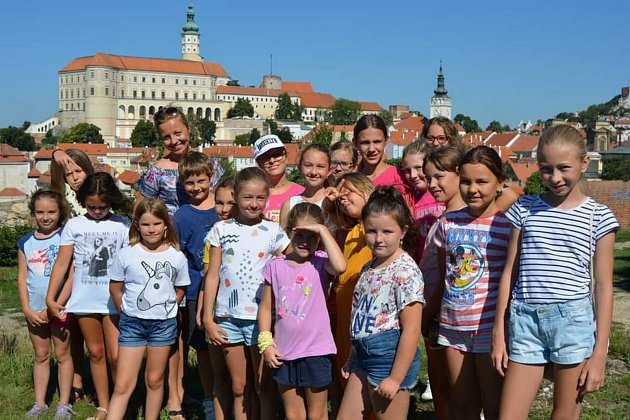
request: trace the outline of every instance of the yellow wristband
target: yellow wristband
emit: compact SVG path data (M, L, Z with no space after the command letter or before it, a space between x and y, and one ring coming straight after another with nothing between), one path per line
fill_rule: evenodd
M259 354L263 354L265 350L273 345L273 337L271 332L269 331L261 331L263 332L259 332L258 338L258 342Z

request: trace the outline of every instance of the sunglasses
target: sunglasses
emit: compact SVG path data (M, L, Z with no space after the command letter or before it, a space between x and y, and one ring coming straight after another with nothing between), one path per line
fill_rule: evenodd
M154 121L156 124L161 121L165 119L169 119L179 115L180 112L178 108L174 107L168 107L166 108L162 108L157 111L154 115Z

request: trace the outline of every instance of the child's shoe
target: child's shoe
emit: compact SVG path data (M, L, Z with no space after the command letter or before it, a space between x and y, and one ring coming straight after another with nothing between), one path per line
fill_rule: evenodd
M54 417L54 420L70 420L75 413L72 409L72 405L59 404L57 407Z
M30 410L25 414L25 418L38 418L43 415L47 412L49 407L45 404L42 405L35 403L34 404Z
M424 391L421 395L421 400L424 401L431 401L433 400L432 391L431 389L429 380L427 380L427 382L426 387Z

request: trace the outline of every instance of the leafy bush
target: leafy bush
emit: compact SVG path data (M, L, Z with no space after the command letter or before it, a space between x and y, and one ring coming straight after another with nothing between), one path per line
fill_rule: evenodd
M4 225L0 225L0 266L5 267L16 267L18 262L17 255L17 242L19 238L34 230L33 225L24 224L13 226Z

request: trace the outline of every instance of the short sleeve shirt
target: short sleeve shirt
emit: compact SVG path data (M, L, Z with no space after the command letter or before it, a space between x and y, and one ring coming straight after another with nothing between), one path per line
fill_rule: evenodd
M60 239L61 235L59 231L49 237L41 239L37 238L33 231L19 239L17 243L18 247L24 254L26 260L27 272L27 289L29 301L29 307L33 310L40 311L46 308L45 299L53 266L59 251Z
M269 195L264 213L266 217L270 220L274 222L279 223L280 217L280 212L283 205L285 201L289 200L291 197L299 195L304 192L304 187L296 183L291 182L291 184L288 190L281 194L273 195Z
M423 282L422 275L415 261L406 252L402 252L398 258L386 266L379 268L371 268L372 261L365 265L361 272L360 278L354 290L351 319L350 336L354 339L361 338L377 333L400 328L399 320L401 311L407 306L415 302L425 303L423 295Z

